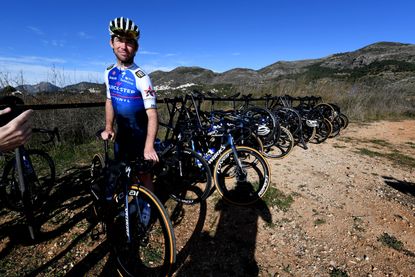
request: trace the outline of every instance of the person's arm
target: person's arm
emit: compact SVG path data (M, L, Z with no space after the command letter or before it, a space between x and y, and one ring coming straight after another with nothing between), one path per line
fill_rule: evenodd
M158 113L156 108L151 108L153 109L147 109L146 111L148 119L147 131L147 135L144 150L144 158L148 160L152 160L158 162L159 160L158 156L154 148L154 143L157 135L158 129Z
M27 110L12 120L4 126L0 127L0 152L12 150L21 145L25 144L30 138L32 133L32 129L29 120L31 118L33 111L31 110ZM0 111L0 115L10 112L11 111L10 107Z
M114 112L111 100L107 98L106 100L105 107L105 129L101 134L102 139L106 140L110 138L112 141L114 138L115 133L113 129L114 117Z

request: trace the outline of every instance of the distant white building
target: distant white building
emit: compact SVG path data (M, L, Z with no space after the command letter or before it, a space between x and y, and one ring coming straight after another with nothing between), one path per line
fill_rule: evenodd
M87 90L91 93L100 93L100 90L97 88L90 88Z

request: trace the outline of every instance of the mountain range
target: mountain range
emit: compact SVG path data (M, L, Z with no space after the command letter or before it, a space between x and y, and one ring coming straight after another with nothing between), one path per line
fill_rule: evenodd
M279 61L263 68L256 70L245 68L236 68L222 73L218 73L211 70L199 67L178 67L170 71L155 71L149 74L157 91L183 89L194 86L200 86L210 88L223 87L224 85L239 88L260 89L264 87L270 88L282 82L301 80L308 83L322 80L347 83L354 82L366 83L374 78L380 79L379 84L393 82L410 89L414 89L415 77L415 45L395 42L378 42L354 51L334 54L323 58L294 61ZM16 89L33 93L43 91L49 92L54 91L69 91L73 92L80 91L105 91L104 84L89 83L85 82L60 88L50 83L43 82L36 85L26 85L17 87Z
M310 81L325 78L354 81L360 78L371 75L388 72L397 73L408 72L411 76L415 71L415 44L409 44L390 42L379 42L351 52L339 53L317 59L312 59L296 61L280 61L265 67L258 70L254 70L245 68L237 68L221 73L216 73L210 70L198 67L179 67L169 72L155 71L150 74L154 84L164 88L173 87L177 87L186 83L210 85L229 84L235 86L255 86L268 85L286 79L296 80L303 79Z

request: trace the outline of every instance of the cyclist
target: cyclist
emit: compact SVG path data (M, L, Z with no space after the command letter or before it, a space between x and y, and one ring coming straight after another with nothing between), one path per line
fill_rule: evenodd
M105 107L105 130L101 133L101 137L105 140L110 139L115 139L114 150L116 160L132 160L142 155L147 160L158 162L159 159L154 148L154 142L157 134L158 126L158 115L156 103L156 95L149 77L142 69L135 64L134 58L139 46L138 41L140 35L140 31L138 27L132 20L122 17L117 17L109 23L110 45L113 50L117 63L110 66L105 70L105 80L107 96ZM147 188L154 192L151 173L139 174L140 179ZM117 130L116 135L113 128L115 120L117 124Z

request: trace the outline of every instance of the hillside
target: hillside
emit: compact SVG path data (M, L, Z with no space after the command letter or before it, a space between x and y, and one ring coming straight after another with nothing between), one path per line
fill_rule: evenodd
M355 51L335 54L323 58L297 61L280 61L258 70L246 69L234 69L221 73L215 73L210 70L197 67L180 67L168 72L156 71L150 74L155 85L175 87L188 83L192 83L200 85L208 85L231 84L235 86L241 86L247 84L259 86L286 79L298 79L305 78L309 80L319 79L328 77L335 79L356 81L356 79L380 74L387 75L393 74L396 79L401 79L409 73L415 72L415 45L389 42L379 42L362 48Z

